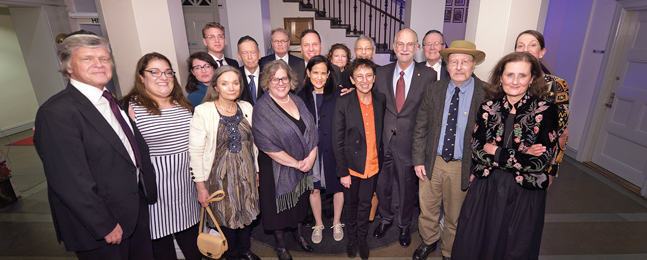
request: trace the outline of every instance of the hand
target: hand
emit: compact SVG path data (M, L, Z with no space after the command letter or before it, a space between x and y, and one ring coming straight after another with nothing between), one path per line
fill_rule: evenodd
M549 189L552 184L553 180L554 177L552 175L548 175L549 177L549 183L547 189Z
M353 91L355 89L353 88L343 88L341 85L338 87L342 88L341 91L340 97L341 96L343 96Z
M118 223L114 230L104 237L105 241L109 244L120 244L122 239L123 231L120 226Z
M348 176L342 177L341 176L340 181L342 185L343 186L347 188L350 188L351 182L351 177L349 174Z
M426 172L425 167L424 165L416 165L415 167L414 165L414 170L417 177L422 181L424 181L424 177L426 176Z
M468 187L470 187L472 182L475 177L475 175L471 174L470 177Z
M568 138L568 128L566 128L562 135L559 137L558 142L559 140L559 145L562 150L565 150Z
M497 150L498 146L495 145L490 143L486 143L483 148L485 151L487 153L491 155L495 155Z
M310 155L308 158L307 156L304 160L300 161L299 160L300 164L299 170L303 172L307 172L310 171L314 163L314 158L312 159L310 159Z
M535 156L540 156L546 151L546 147L541 144L535 144L523 151L523 153L528 154Z
M202 207L208 207L209 203L207 201L209 194L208 190L205 188L201 189L198 189L198 200Z

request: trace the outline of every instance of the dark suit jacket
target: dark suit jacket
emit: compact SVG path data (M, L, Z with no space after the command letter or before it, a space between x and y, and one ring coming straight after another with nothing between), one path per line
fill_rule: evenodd
M394 91L396 87L393 83L393 75L397 62L377 68L375 90L386 95L386 111L384 117L384 130L382 135L385 147L388 147L392 137L397 128L398 141L397 146L397 156L401 162L411 163L412 134L416 118L423 94L432 82L436 81L436 74L432 69L427 67L423 64L413 62L411 66L415 66L413 71L413 75L410 88L400 113L398 113L396 108Z
M303 59L295 56L288 53L289 57L288 59L289 63L288 65L294 69L294 67L293 66L297 64L302 64L304 63ZM275 54L273 53L263 57L259 60L259 65L261 68L267 63L271 61L275 60Z
M69 83L67 88L52 97L41 106L36 114L34 141L35 147L43 163L48 185L48 196L54 225L59 242L64 240L66 249L70 251L82 251L95 249L107 245L104 239L119 223L123 231L123 238L129 237L135 229L140 205L140 199L136 168L122 142L109 124L89 100ZM156 202L157 194L154 170L151 163L147 145L134 123L131 120L136 140L141 152L142 168L140 179L148 195L147 201L150 205Z
M442 80L446 78L449 78L450 76L446 68L447 66L446 62L444 60L440 60L442 61L441 67L440 78ZM423 64L421 65L426 66L427 61L426 60L421 62L418 64Z
M240 95L241 100L247 101L248 102L253 105L255 104L252 97L251 92L249 88L249 82L250 78L245 74L245 70L244 66L239 67L239 68L243 81L241 85L241 97ZM257 101L264 93L264 92L260 86L260 73L259 74L259 78L258 80L259 84L256 85L257 97ZM260 71L260 65L259 67L259 73Z
M425 165L427 177L431 179L432 172L437 154L444 110L446 93L450 78L447 78L434 83L425 91L423 100L418 113L415 128L413 132L413 165ZM469 183L469 178L474 165L472 159L471 139L479 106L485 99L484 82L474 75L472 75L474 79L474 91L470 106L470 110L463 140L463 153L461 163L461 190L467 190Z
M367 154L366 137L363 118L361 111L360 102L355 91L338 98L333 117L333 147L335 159L337 163L337 176L341 178L349 175L349 168L358 173L364 173ZM378 152L378 160L381 167L383 161L384 145L381 136L383 129L383 119L386 107L386 96L380 92L373 91L372 98L374 113L376 144Z
M225 57L224 58L228 65L235 67L239 67L240 66L237 60L235 59L233 59Z

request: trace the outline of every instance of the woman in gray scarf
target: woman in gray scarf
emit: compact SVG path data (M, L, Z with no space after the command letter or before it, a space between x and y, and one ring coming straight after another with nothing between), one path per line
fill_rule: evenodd
M289 228L295 229L294 238L305 251L312 251L312 248L304 237L301 223L307 214L309 190L313 189L311 169L316 158L318 139L317 129L313 117L301 99L289 91L296 89L296 79L290 67L283 60L276 60L266 64L261 75L260 85L267 94L262 96L256 103L252 119L254 122L253 127L254 141L261 152L258 159L259 163L259 191L264 230L273 230L276 241L276 250L279 259L292 259L287 249L284 238L284 229Z

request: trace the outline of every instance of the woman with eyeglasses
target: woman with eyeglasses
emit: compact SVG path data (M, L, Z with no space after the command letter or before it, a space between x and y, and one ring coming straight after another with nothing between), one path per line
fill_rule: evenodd
M188 68L190 73L185 88L188 94L188 98L194 108L200 104L201 104L210 86L213 74L218 67L217 63L212 57L212 56L205 52L196 52L187 59Z
M312 168L317 155L318 133L314 118L302 100L290 92L296 88L297 82L294 73L284 60L276 60L267 63L262 70L260 85L266 93L255 103L253 118L254 123L253 127L254 141L261 152L258 159L259 167L259 188L261 208L263 213L262 222L265 230L272 230L276 241L276 250L278 258L283 260L292 258L286 246L284 235L286 229L297 229L293 234L295 239L304 251L312 251L313 249L303 235L303 227L301 222L305 219L308 207L309 191L313 189Z
M202 206L211 208L229 244L228 249L223 256L226 259L243 259L250 260L259 259L251 250L251 225L260 212L258 191L256 158L257 152L252 134L252 105L240 99L242 77L239 69L231 66L225 65L215 70L212 81L203 102L195 108L195 113L190 125L189 150L191 157L191 175L196 185L198 192L197 198ZM219 190L223 190L226 194L222 201L211 203L207 202L208 196ZM215 228L215 224L209 217L207 224L210 228Z
M197 191L191 180L189 173L189 154L188 150L189 138L189 126L192 116L193 107L184 96L169 60L164 55L153 52L145 55L138 61L135 77L134 87L121 101L124 106L128 106L128 114L136 124L149 147L151 160L155 170L158 194L157 204L149 205L150 227L154 255L155 259L177 259L173 240L174 236L186 259L201 259L202 255L199 251L195 242L198 236L199 204L195 199Z

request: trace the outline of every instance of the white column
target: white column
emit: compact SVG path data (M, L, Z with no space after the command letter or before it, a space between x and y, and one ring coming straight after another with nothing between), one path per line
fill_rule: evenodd
M231 58L237 59L237 43L240 38L246 35L250 36L256 40L261 51L261 55L265 56L265 51L270 43L269 36L271 29L269 20L269 10L263 10L262 6L269 7L269 0L227 0L225 6L227 14L226 16L228 28L226 28L228 36L227 41L231 51ZM267 22L263 23L264 19Z
M430 30L433 29L443 32L443 21L445 5L445 1L414 0L409 0L405 6L405 16L404 18L405 26L410 28L418 34L418 40L422 48L422 43L425 33ZM415 60L419 62L421 61L425 61L426 59L421 49L415 55Z
M536 30L541 27L543 28L544 21L540 21L540 17L545 18L545 12L542 16L542 3L549 0L471 0L469 8L469 18L467 25L465 39L476 44L477 49L484 51L486 54L486 58L484 62L476 67L475 74L480 78L485 81L489 80L489 73L498 60L508 53L513 52L516 38L520 32L530 29Z
M177 73L176 77L182 86L188 75L188 69L185 61L189 55L183 16L181 2L176 0L157 1L153 0L125 0L121 1L103 0L96 0L98 10L104 34L110 41L112 48L118 76L119 90L121 95L125 95L133 86L137 62L145 53L157 52L166 56L171 62L172 66Z

